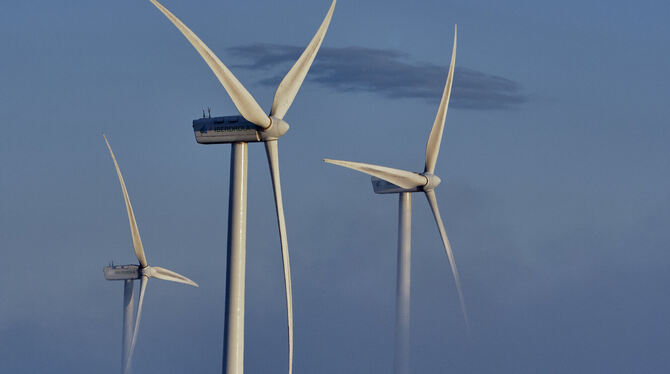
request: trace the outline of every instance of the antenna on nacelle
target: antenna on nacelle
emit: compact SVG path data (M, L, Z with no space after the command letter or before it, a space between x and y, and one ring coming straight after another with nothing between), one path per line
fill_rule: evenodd
M211 111L210 107L207 108L208 112L208 117L211 118Z
M202 112L202 118L205 118L205 110L203 107Z

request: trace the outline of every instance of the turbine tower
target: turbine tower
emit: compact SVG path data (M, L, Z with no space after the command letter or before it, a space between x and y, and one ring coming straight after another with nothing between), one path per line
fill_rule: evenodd
M395 353L394 372L398 374L409 374L410 272L411 244L411 192L424 192L434 215L455 281L462 312L467 326L468 318L457 269L452 250L447 237L439 211L434 189L442 182L434 173L437 158L440 146L453 79L456 50L456 26L455 29L453 51L447 79L440 105L426 147L426 161L423 173L418 173L369 164L328 159L324 159L325 162L349 168L371 175L374 192L378 194L399 193L398 253L397 276Z
M199 287L195 282L175 272L164 268L148 265L132 207L122 175L116 159L106 136L102 134L114 163L123 194L129 220L132 239L135 253L140 265L112 265L104 268L104 275L107 280L124 280L124 308L122 342L122 373L126 374L130 373L131 361L137 338L145 293L149 278L156 278L190 285L195 287ZM133 324L134 306L134 283L136 279L140 279L140 290L138 307L136 317Z
M320 27L300 57L283 79L276 91L270 114L266 114L255 100L233 74L197 36L175 16L156 0L150 0L179 30L199 53L221 83L241 115L199 119L192 121L196 140L200 144L232 144L231 153L227 254L226 309L224 330L223 372L229 374L242 374L244 353L244 321L245 283L248 146L248 142L264 142L272 180L283 264L287 311L288 345L288 373L292 374L293 358L293 322L291 282L289 256L280 182L277 139L288 131L289 126L283 119L295 97L319 49L328 28L336 2L333 1Z

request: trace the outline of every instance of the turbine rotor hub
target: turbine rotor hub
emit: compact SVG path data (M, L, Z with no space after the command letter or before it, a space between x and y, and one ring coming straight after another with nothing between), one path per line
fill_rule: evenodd
M432 190L436 187L441 183L441 179L437 176L433 174L429 173L424 173L423 176L427 179L427 183L423 186L423 191L428 191Z
M147 266L143 268L142 267L141 272L142 276L146 276L151 279L156 272L156 270L150 266Z
M277 139L283 135L288 131L290 127L288 123L281 119L277 118L273 116L270 116L271 123L269 127L260 131L261 139L264 141L273 140Z

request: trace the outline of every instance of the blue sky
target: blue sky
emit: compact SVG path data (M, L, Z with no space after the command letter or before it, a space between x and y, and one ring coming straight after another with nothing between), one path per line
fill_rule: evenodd
M374 195L368 177L321 162L322 157L356 160L420 171L451 52L454 23L460 28L454 91L436 172L443 180L436 193L461 274L471 322L470 336L466 333L448 263L425 199L416 194L413 206L412 322L412 366L414 372L517 373L667 373L669 260L670 187L668 142L670 41L667 2L387 1L339 1L321 52L286 118L292 128L280 141L280 160L293 275L295 323L295 372L352 373L389 372L392 364L397 210L397 197ZM101 269L110 262L135 263L120 187L100 133L106 131L125 177L150 264L174 269L201 284L199 289L154 280L149 286L134 366L136 372L219 372L221 365L229 147L196 145L190 123L209 105L216 116L238 113L222 87L186 40L148 1L9 2L1 11L0 118L6 133L0 140L0 240L4 269L0 276L0 372L105 373L119 372L122 283L105 281ZM307 44L327 11L328 1L166 1L162 3L188 24L233 71L265 109L270 107L275 87L270 83L290 68L290 57ZM246 372L285 372L286 363L285 311L279 246L269 174L262 145L250 145L249 176Z

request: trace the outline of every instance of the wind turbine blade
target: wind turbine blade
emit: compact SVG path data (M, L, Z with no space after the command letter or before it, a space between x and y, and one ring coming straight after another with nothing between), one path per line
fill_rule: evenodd
M461 287L459 274L451 247L440 215L438 206L434 191L435 190L424 191L436 221L441 237L451 268L454 277L462 312L465 320L466 326L469 330L469 319L464 298Z
M173 271L163 268L155 266L152 266L150 271L151 277L164 280L186 284L196 287L199 287L198 284L188 278Z
M242 116L249 121L260 127L265 128L269 127L271 123L270 119L251 95L230 71L210 49L195 34L167 9L156 0L150 0L182 33L199 53L217 77L227 92Z
M102 133L114 163L119 180L121 185L130 225L132 239L135 253L140 263L143 267L147 266L147 262L134 214L130 200L127 191L123 177L114 154L105 134Z
M148 276L142 276L141 281L139 299L138 308L134 328L133 336L131 341L131 345L128 352L127 360L124 367L124 373L130 373L131 362L137 339L141 316L143 308L143 303L145 292L148 282Z
M293 356L293 317L292 294L291 277L288 244L281 189L280 178L278 155L278 147L277 140L265 141L266 152L270 169L274 193L280 238L282 257L284 272L285 287L287 311L288 331L289 365L289 374L292 374Z
M282 119L290 107L312 63L320 47L331 20L333 11L337 0L333 0L329 10L317 32L300 57L284 78L278 87L275 94L271 111L272 116Z
M455 26L454 42L451 60L448 75L443 94L434 123L426 147L426 156L425 173L434 173L435 166L439 151L442 138L447 110L452 86L457 44L457 26Z
M345 167L362 172L375 177L385 180L402 188L410 189L419 186L426 185L428 181L427 178L419 174L398 169L363 163L328 159L324 159L325 162Z

